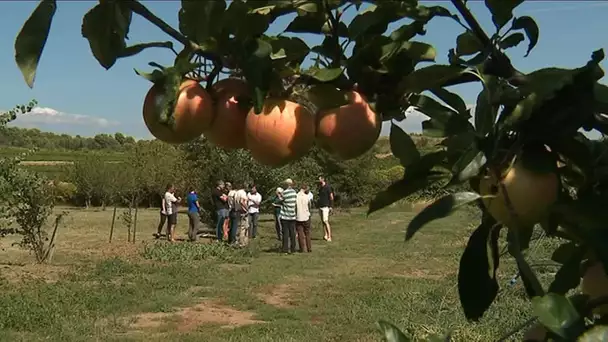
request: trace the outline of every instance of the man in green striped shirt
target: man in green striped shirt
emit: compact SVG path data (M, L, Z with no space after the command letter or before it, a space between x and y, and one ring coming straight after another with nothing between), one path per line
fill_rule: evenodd
M280 217L282 229L282 253L296 253L296 238L295 234L296 216L296 208L297 192L293 189L294 183L290 178L284 181L286 187L280 197L281 204Z

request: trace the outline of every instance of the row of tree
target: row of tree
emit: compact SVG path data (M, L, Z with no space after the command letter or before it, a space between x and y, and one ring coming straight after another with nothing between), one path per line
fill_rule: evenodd
M98 134L93 137L83 137L79 135L73 136L65 134L58 134L50 132L44 132L38 129L30 129L15 127L2 127L0 130L0 146L64 150L74 151L79 150L101 150L124 151L128 150L134 146L136 141L133 137L125 135L121 133L109 134Z

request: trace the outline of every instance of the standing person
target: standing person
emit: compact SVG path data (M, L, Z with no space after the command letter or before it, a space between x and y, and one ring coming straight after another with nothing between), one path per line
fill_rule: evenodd
M302 185L300 190L297 195L296 202L296 229L298 237L299 249L300 252L311 252L311 230L310 219L311 215L310 211L311 207L311 201L307 185Z
M247 195L248 201L248 210L249 218L248 216L249 224L249 234L250 238L255 239L257 235L258 221L259 215L260 205L262 201L262 196L257 190L256 185L252 185L250 191Z
M216 209L217 218L216 231L216 238L218 241L222 241L223 235L223 231L224 223L228 216L228 208L227 197L224 192L225 184L221 180L217 182L216 187L212 191L212 201Z
M157 229L157 233L154 235L156 239L160 239L162 235L162 231L164 226L167 221L167 215L165 198L164 194L161 199L160 219L159 222ZM168 187L165 192L169 191ZM168 233L169 227L168 229L167 227L167 235Z
M331 242L332 240L332 236L331 227L329 221L329 214L332 209L332 205L334 200L334 195L332 187L328 184L323 176L319 176L319 182L318 205L321 219L324 229L324 240Z
M164 197L167 215L168 221L167 240L172 241L170 242L175 242L175 230L177 222L177 202L181 200L179 197L175 197L174 192L175 194L175 188L172 184L167 187L168 189Z
M287 254L288 252L295 253L296 249L295 222L296 224L296 206L297 194L293 187L293 182L290 178L284 181L286 187L281 195L281 210L280 215L282 230L282 252Z
M187 197L188 212L189 224L188 236L190 241L193 242L197 240L198 231L198 227L200 220L200 205L198 200L198 196L193 187L190 187L188 196Z
M228 210L228 218L225 222L223 228L223 236L224 240L226 240L230 242L229 233L231 230L238 226L238 222L237 218L234 213L234 197L236 192L233 188L232 183L226 181L225 188L225 192L227 196Z
M272 207L273 205L273 214L275 222L275 228L278 240L282 242L282 228L280 220L281 198L281 196L284 190L280 187L278 187L274 195L271 199Z
M248 197L244 187L239 185L235 191L233 203L233 208L235 219L235 224L230 228L235 227L238 231L238 235L237 239L239 247L246 247L249 241L248 208ZM235 231L231 230L231 234L237 235Z

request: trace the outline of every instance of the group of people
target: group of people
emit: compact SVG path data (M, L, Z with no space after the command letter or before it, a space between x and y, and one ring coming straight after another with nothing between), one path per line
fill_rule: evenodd
M258 223L262 198L255 185L249 186L249 191L245 190L244 184L233 184L219 180L212 191L211 198L216 209L217 218L216 223L216 239L240 246L245 246L249 243L249 239L255 239L257 235ZM275 194L271 199L274 210L275 226L277 239L282 242L281 251L285 253L296 253L296 240L299 245L299 252L311 252L311 215L314 197L307 184L301 184L297 192L293 180L288 179L284 181L284 187L277 188ZM175 196L175 188L174 184L169 184L162 199L159 225L155 235L157 239L161 237L163 227L167 223L167 240L175 242L175 229L177 222L177 205L182 199ZM329 218L334 198L333 190L323 177L319 177L318 205L320 217L324 230L324 240L332 241L331 227L329 222ZM194 188L190 188L186 199L189 220L188 239L196 242L200 220L200 212L201 208L198 196Z
M271 203L274 207L275 227L278 240L282 242L281 249L282 253L296 253L296 239L298 242L300 252L311 252L311 214L314 197L307 184L301 184L297 193L293 180L288 179L284 182L285 188L278 187ZM331 228L329 221L329 216L334 198L331 186L325 181L324 177L319 177L319 197L318 202L319 210L324 229L324 240L328 241L332 241Z

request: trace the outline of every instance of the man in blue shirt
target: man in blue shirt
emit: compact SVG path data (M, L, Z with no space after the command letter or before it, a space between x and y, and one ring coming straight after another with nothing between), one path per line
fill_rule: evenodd
M188 216L189 220L189 227L188 236L190 241L196 241L198 232L198 225L200 221L200 214L199 216L200 206L198 201L198 197L193 187L190 187L189 192L187 196Z

